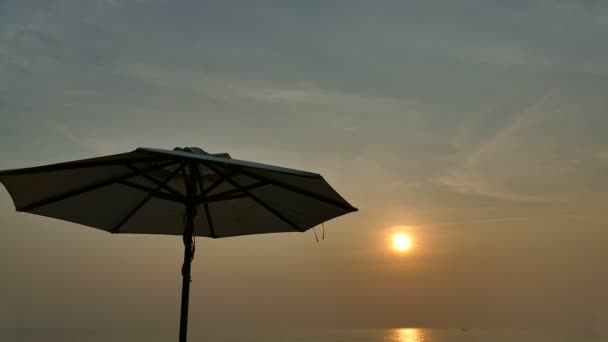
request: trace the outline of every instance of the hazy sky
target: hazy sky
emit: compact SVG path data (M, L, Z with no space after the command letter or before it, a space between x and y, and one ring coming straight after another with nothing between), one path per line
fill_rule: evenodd
M0 170L130 151L138 147L198 146L210 152L229 152L233 157L319 172L360 211L327 223L325 240L317 245L312 232L197 241L190 306L190 335L214 326L385 327L389 326L476 327L555 327L594 334L608 331L608 269L608 54L608 3L601 1L342 1L257 2L195 1L2 1L0 12ZM172 337L177 334L181 280L182 245L179 237L113 235L69 223L17 212L4 188L0 192L0 330L43 331L47 329L117 331L149 330ZM390 250L390 234L399 226L406 226L416 246L401 256Z

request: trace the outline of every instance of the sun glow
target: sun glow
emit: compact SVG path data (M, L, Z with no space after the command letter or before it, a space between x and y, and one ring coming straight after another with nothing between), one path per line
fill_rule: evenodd
M403 232L398 232L393 235L392 241L392 245L395 250L399 252L404 252L409 250L412 246L411 238L405 233Z
M422 329L412 328L403 328L399 329L395 329L392 334L393 340L399 342L422 342L427 340L425 335Z

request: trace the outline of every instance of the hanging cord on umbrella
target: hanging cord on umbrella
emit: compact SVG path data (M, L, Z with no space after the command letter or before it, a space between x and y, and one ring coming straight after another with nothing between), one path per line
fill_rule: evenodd
M312 228L312 229L314 233L315 238L317 243L319 243L319 241L318 236L316 232L315 227Z
M192 239L192 245L190 257L190 261L191 261L195 258L194 257L196 246L196 236L193 230Z
M196 247L196 236L193 229L191 238L192 240L191 249L189 255L190 253L190 258L191 262L194 258L194 255ZM186 225L188 212L186 211L183 216L183 222L184 226ZM197 214L197 212L196 208L192 208L193 212L192 214L194 218ZM183 242L186 243L186 241Z
M322 224L322 236L321 240L324 240L325 238L325 229L323 221ZM315 228L314 226L312 229L314 233L315 237L317 243L319 243L319 239Z
M196 249L196 234L194 234L194 227L192 227L192 245L190 249L190 261L194 260L194 252ZM188 220L188 214L186 213L185 212L183 218L184 222L184 226L186 223L187 218ZM196 208L192 209L192 216L195 217L196 215Z
M325 238L325 229L323 221L322 223L322 240L326 239Z

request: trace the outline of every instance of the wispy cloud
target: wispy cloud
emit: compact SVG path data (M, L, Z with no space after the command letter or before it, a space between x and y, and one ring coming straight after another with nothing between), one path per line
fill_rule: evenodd
M578 143L574 135L568 136L564 130L559 134L547 134L554 131L555 127L568 123L563 119L570 114L562 108L559 99L562 93L558 88L547 92L518 113L510 114L510 120L499 129L494 135L459 155L460 160L456 160L453 167L444 174L436 178L436 182L459 192L508 200L539 201L566 201L580 186L579 182L585 171L581 166L584 158L590 163L598 162L583 156L578 150L585 147Z

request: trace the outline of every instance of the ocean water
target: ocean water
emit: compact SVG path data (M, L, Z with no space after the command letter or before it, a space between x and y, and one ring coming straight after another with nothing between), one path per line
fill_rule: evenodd
M209 334L205 340L211 342L337 342L598 342L602 341L608 342L608 337L602 338L588 334L539 332L535 331L484 330L466 329L435 329L413 328L404 328L400 329L352 329L318 330L267 331L249 332L246 337L240 331L221 335Z
M406 328L400 329L335 329L313 330L233 330L199 331L189 334L188 341L193 342L337 342L608 342L608 336L602 337L589 333L570 333L494 330L482 330ZM57 341L126 342L144 342L177 341L177 335L136 333L102 333L98 332L80 333L58 333L50 331L34 334L23 331L13 336L8 335L0 336L0 340L10 342L53 342Z

